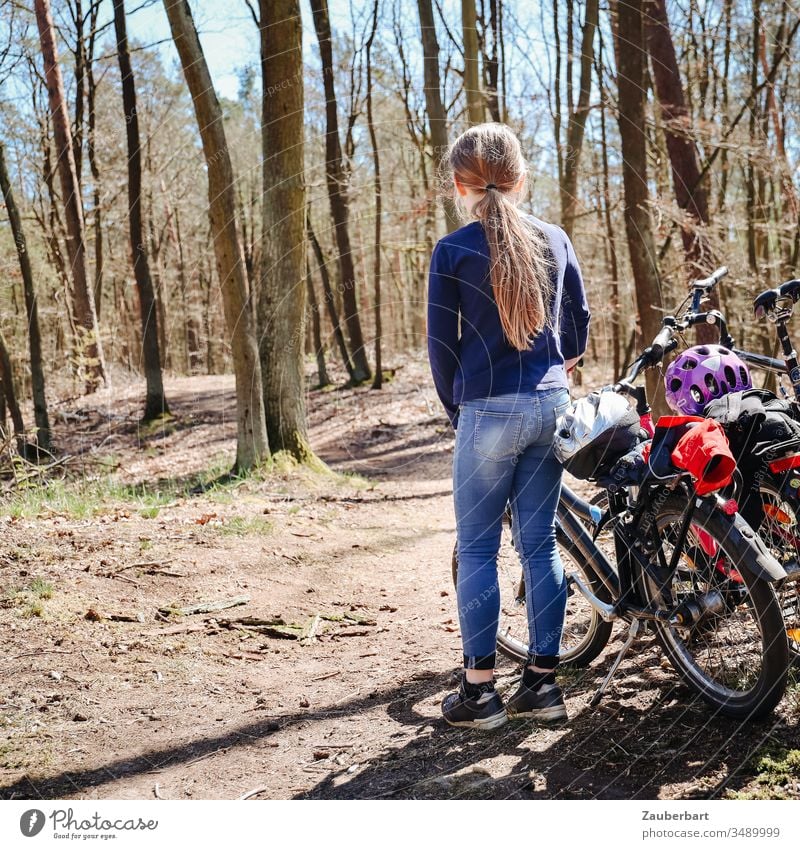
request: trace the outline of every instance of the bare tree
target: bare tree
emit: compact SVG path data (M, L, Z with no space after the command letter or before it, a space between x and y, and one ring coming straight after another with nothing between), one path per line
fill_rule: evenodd
M483 123L485 116L483 95L480 84L479 53L478 47L477 18L475 0L462 0L462 25L464 56L464 88L466 97L468 121L472 125Z
M283 451L302 462L322 465L310 448L307 437L303 359L303 332L306 292L306 270L304 152L304 95L302 53L302 23L299 0L260 0L260 43L262 87L263 216L260 287L258 303L261 366L268 437L273 452Z
M47 85L59 174L61 182L66 225L66 241L72 285L72 297L77 338L77 356L79 368L84 375L87 391L93 391L105 378L105 367L102 346L98 330L93 289L87 283L85 240L83 212L63 82L55 44L55 34L49 0L34 0L34 4Z
M665 0L648 0L645 11L645 28L655 90L661 108L676 200L679 208L686 211L689 220L681 229L684 249L690 268L689 276L710 271L715 261L702 228L709 220L708 202L705 184L700 179L699 157L690 124L691 118L687 107L676 54L667 13Z
M28 328L31 379L34 408L34 416L37 429L37 443L42 449L49 451L51 446L50 429L46 398L37 297L26 237L23 228L21 216L13 193L6 163L4 145L0 142L0 187L4 198L18 257L23 284ZM6 391L6 397L14 398L13 391L10 395Z
M344 365L351 380L353 376L353 368L342 329L335 301L334 294L322 248L316 236L311 220L310 209L307 209L306 218L306 224L307 232L319 270L323 288L323 298L337 345Z
M374 0L371 31L366 44L366 107L368 128L371 144L373 161L375 209L374 226L374 260L373 265L375 344L375 371L372 388L377 389L382 388L382 355L381 346L382 324L381 308L382 304L381 281L381 246L382 204L380 158L373 111L372 49L377 30L379 7L379 0Z
M134 271L139 297L142 328L142 349L146 382L146 394L143 421L147 422L170 413L164 391L159 345L158 320L155 297L144 237L141 212L142 178L141 153L135 83L128 48L124 0L114 0L114 20L118 59L121 75L122 97L126 128L128 155L128 211L130 240Z
M568 114L567 143L563 158L563 176L560 187L562 218L562 226L569 236L572 236L577 209L577 197L578 177L586 123L590 106L591 82L594 53L594 39L598 24L599 8L599 0L587 0L581 50L579 93L576 107Z
M626 231L635 289L641 343L648 344L661 328L660 303L660 285L649 204L647 173L646 106L646 56L643 37L643 0L623 0L615 3L617 18L615 36L618 88L618 122L621 141ZM650 394L654 398L658 380L648 375Z
M330 24L327 0L311 0L311 8L320 51L325 95L326 129L325 135L326 149L326 181L339 258L345 325L347 329L354 372L353 379L357 383L368 380L371 375L366 353L358 306L357 288L349 230L349 206L338 123Z
M424 88L435 174L440 176L442 163L448 148L448 140L446 114L442 101L439 66L439 49L431 0L418 0L418 7L423 54ZM459 226L453 203L446 199L444 206L447 228L450 232ZM433 179L433 186L437 187L437 180Z
M208 182L209 216L226 323L230 334L237 395L237 452L235 466L236 470L246 470L257 465L269 456L262 391L261 372L253 320L245 276L243 255L237 230L236 205L233 171L223 123L223 115L212 82L188 3L184 0L164 0L165 8L188 87L192 97L207 167Z

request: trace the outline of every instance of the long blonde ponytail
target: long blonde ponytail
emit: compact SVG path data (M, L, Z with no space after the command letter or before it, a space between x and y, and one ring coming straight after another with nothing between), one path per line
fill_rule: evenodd
M472 127L459 136L451 146L446 160L461 185L483 194L470 211L483 225L489 247L491 283L503 330L510 345L520 351L529 349L532 338L552 323L550 308L553 291L550 271L554 263L546 236L530 221L520 214L514 198L525 176L526 168L519 141L509 128L502 124L488 123Z

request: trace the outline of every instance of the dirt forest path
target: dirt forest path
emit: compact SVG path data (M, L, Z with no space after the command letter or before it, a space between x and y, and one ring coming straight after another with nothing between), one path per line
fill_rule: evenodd
M65 484L46 496L17 497L3 513L0 711L0 798L362 798L708 798L739 792L800 797L800 775L766 773L760 756L797 746L798 688L794 687L770 721L745 726L714 716L677 681L648 636L624 666L599 709L588 704L610 661L608 653L584 672L564 674L571 723L559 728L510 723L488 736L452 729L440 721L439 700L452 688L461 650L449 564L454 537L450 475L453 439L427 377L425 360L410 358L381 394L364 389L311 392L311 444L339 475L335 479L277 470L259 480L200 486L203 471L229 461L233 449L232 380L224 378L185 378L167 383L176 423L153 433L137 430L134 389L91 407L88 400L62 405L57 418L75 464L83 463L85 485L80 500ZM245 603L218 611L177 614L175 608L236 597ZM500 686L512 683L515 669L507 662L501 670ZM101 483L110 468L115 484Z

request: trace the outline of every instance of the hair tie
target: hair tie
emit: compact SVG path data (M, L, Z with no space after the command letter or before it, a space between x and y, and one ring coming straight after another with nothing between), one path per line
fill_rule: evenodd
M491 189L497 189L497 185L494 183L488 183L485 187L485 191L487 191Z

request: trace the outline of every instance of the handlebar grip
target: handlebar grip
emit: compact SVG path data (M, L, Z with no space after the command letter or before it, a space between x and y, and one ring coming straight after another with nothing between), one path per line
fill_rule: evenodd
M699 280L692 284L695 290L705 290L707 291L714 287L718 282L728 274L728 269L726 266L722 266L714 271L709 277Z
M650 362L656 362L662 358L666 348L672 339L674 333L673 328L669 326L665 326L659 332L649 347L648 351Z
M726 266L722 266L715 271L711 276L715 283L718 282L728 274L728 269Z

